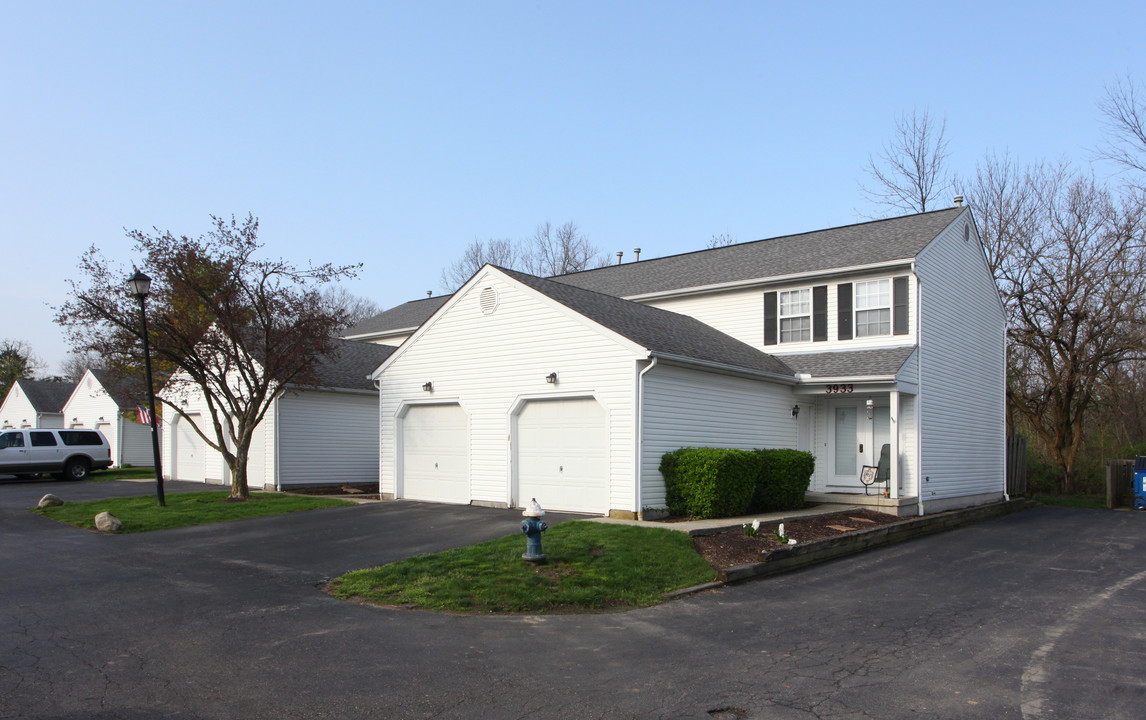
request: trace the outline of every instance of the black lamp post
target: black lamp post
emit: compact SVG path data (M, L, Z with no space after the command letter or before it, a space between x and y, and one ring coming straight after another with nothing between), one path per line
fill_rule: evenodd
M149 294L151 279L136 268L132 277L127 280L132 293L139 301L142 326L146 379L147 384L154 464L156 475L158 506L165 506L165 500L161 464L159 441L156 424L156 415L152 373L150 358L148 333L146 320L145 301Z

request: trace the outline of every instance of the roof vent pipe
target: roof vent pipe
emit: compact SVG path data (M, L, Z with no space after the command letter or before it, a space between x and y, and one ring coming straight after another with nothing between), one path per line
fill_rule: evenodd
M963 205L964 197L963 195L954 195L954 203L956 207L960 207Z
M427 298L431 298L432 296L432 290L429 290L426 292Z
M633 250L635 258L634 260L635 262L639 262L639 256L641 251L642 250L638 247Z
M617 251L616 253L617 259L617 263L618 265L622 263L623 253L623 251Z

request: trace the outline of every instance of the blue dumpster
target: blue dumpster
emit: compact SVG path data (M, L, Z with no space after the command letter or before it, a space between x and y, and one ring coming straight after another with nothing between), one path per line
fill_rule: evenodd
M1133 494L1134 492L1133 507L1137 510L1146 510L1146 456L1137 456L1134 463Z

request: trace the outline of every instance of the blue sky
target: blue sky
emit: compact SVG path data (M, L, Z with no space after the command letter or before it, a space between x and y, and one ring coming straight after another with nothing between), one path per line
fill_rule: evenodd
M195 236L209 229L209 215L259 216L266 253L299 262L366 263L349 289L388 307L440 290L439 272L475 238L526 238L540 221L576 221L592 242L611 253L640 246L643 259L698 249L719 232L744 241L856 222L877 212L858 191L867 159L889 139L898 114L916 107L946 118L953 169L969 174L987 150L1009 151L1021 161L1068 158L1083 166L1102 135L1097 103L1105 85L1128 73L1146 81L1142 41L1146 7L1135 3L675 3L554 3L4 2L0 4L0 298L6 310L0 337L27 341L53 371L68 352L49 306L63 302L80 254L93 243L127 265L133 260L123 228L158 228Z

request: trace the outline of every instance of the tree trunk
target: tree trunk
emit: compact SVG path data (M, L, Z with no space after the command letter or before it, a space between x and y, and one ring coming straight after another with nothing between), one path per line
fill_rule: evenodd
M234 459L230 467L232 476L230 498L245 500L249 498L249 489L247 479L247 475L248 453L246 448L241 448L235 452Z

